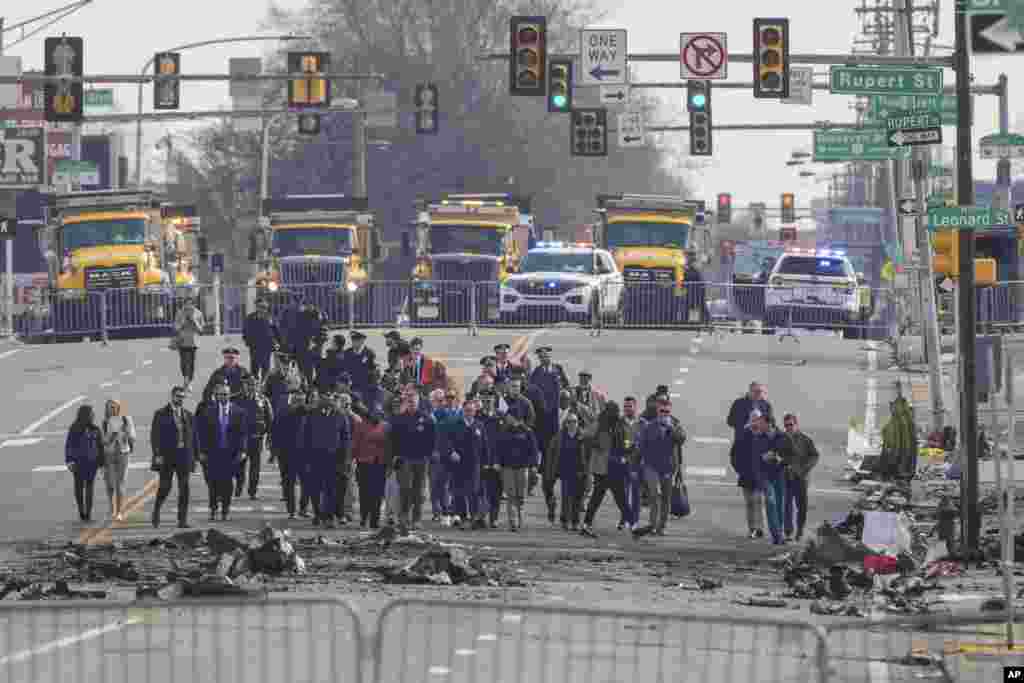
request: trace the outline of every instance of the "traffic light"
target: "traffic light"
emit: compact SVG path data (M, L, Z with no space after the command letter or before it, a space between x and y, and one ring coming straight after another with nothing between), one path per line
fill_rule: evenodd
M719 193L717 201L717 211L718 223L723 224L731 224L731 194L725 193Z
M607 128L607 110L602 108L585 108L571 110L570 142L571 156L597 157L607 156L608 141Z
M289 107L294 109L325 108L329 106L331 101L331 81L321 76L328 71L330 63L330 54L321 52L289 52L288 57L288 66L289 74L296 75L294 79L288 81L288 101Z
M691 113L705 112L710 110L710 81L694 80L687 81L687 111Z
M47 122L79 122L83 119L84 86L82 82L60 81L62 82L46 82L44 89L45 96L44 117ZM45 75L50 76L65 76L82 78L84 72L83 39L79 37L55 37L45 39L44 51Z
M547 47L547 18L540 16L516 16L511 18L510 31L510 94L522 96L543 96L546 91Z
M935 273L957 278L959 274L959 230L943 230L932 233L934 253L933 260L933 269Z
M303 112L298 115L297 121L299 134L303 135L312 136L320 135L321 127L320 114L313 112Z
M754 98L783 99L789 97L790 50L788 37L789 19L776 19L756 18L753 23L754 41Z
M573 65L570 59L552 58L549 63L548 86L548 113L568 113L572 110L573 92Z
M415 93L416 115L416 134L437 134L439 129L438 96L438 89L436 85L430 83L417 85Z
M796 222L795 197L793 193L783 193L781 197L781 223L792 223Z
M153 108L157 110L176 110L180 108L180 80L156 80L154 84L154 101ZM180 53L165 52L156 54L154 58L154 68L156 75L180 75Z

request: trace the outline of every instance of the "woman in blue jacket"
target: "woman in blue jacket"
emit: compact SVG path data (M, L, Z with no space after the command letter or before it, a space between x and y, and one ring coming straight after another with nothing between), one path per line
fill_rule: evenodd
M68 432L65 449L65 459L68 470L74 475L74 493L81 521L91 521L95 479L101 463L102 443L102 436L95 420L95 411L91 405L85 404L79 408L76 418Z
M507 510L509 531L519 531L523 524L522 508L524 503L529 471L538 466L540 461L540 449L533 432L526 424L507 414L503 419L498 431L496 447L497 455L497 465L501 468L504 490L507 500Z

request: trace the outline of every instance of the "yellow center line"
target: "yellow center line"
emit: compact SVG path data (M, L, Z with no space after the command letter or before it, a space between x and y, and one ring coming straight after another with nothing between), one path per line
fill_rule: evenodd
M89 545L108 544L112 542L112 530L123 526L122 522L112 520L110 524L105 527L88 528L81 531L78 544ZM150 478L140 492L126 500L121 511L126 515L141 511L148 500L154 497L158 488L158 478Z

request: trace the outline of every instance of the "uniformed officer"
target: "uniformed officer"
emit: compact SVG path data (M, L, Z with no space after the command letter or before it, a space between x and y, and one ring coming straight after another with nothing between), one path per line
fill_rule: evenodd
M400 333L396 330L392 330L384 335L385 342L388 349L387 359L388 365L388 369L393 369L399 367L399 361L401 356L399 347L402 341Z
M340 376L344 371L343 355L347 341L343 334L337 334L332 337L332 344L318 364L317 380L320 391L331 391Z
M543 403L543 407L539 410L537 436L543 451L547 451L552 437L558 431L559 417L560 395L562 391L571 389L567 375L561 365L553 363L551 356L553 349L549 346L543 346L536 349L539 364L530 374L528 392L533 386ZM529 491L531 495L534 487L529 485Z
M323 353L323 345L326 341L326 319L318 307L308 302L303 305L298 317L297 326L298 351L297 358L301 372L310 386L314 384L318 365Z
M349 373L352 378L352 385L355 391L364 395L370 387L370 370L377 365L375 351L365 346L366 335L357 330L351 333L351 347L344 352L342 363L345 372Z
M505 343L494 345L493 349L495 354L495 365L494 369L496 382L500 382L505 381L511 378L511 372L513 365L509 358L510 345Z
M314 512L314 526L335 527L334 517L338 491L337 471L345 451L350 446L351 434L348 421L337 408L336 399L332 394L321 398L318 406L306 418L304 439L309 460L308 473L313 488L309 492Z

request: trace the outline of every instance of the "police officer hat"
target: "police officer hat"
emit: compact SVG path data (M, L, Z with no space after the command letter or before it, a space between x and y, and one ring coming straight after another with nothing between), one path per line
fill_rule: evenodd
M409 343L410 347L417 347L422 348L424 344L423 339L419 337L415 337Z
M477 392L477 397L482 400L485 399L496 399L498 394L492 389L485 389Z
M365 334L357 330L350 333L350 337L353 342L365 340L367 338Z
M236 347L231 346L223 348L222 355L232 355L236 356L240 355L240 350Z
M496 358L493 356L485 356L481 358L480 363L481 366L486 366L487 364L496 363Z
M495 353L506 352L510 351L510 344L505 343L495 345L493 349Z
M395 340L401 340L401 334L396 330L391 330L384 335L384 339Z
M548 346L541 346L543 347L538 347L535 351L536 354L539 355L543 353L552 353L553 351L552 347Z
M580 378L587 378L592 379L593 375L587 370L581 370L578 374L579 379Z
M666 385L658 385L655 391L655 395L665 394L669 394L669 387Z

